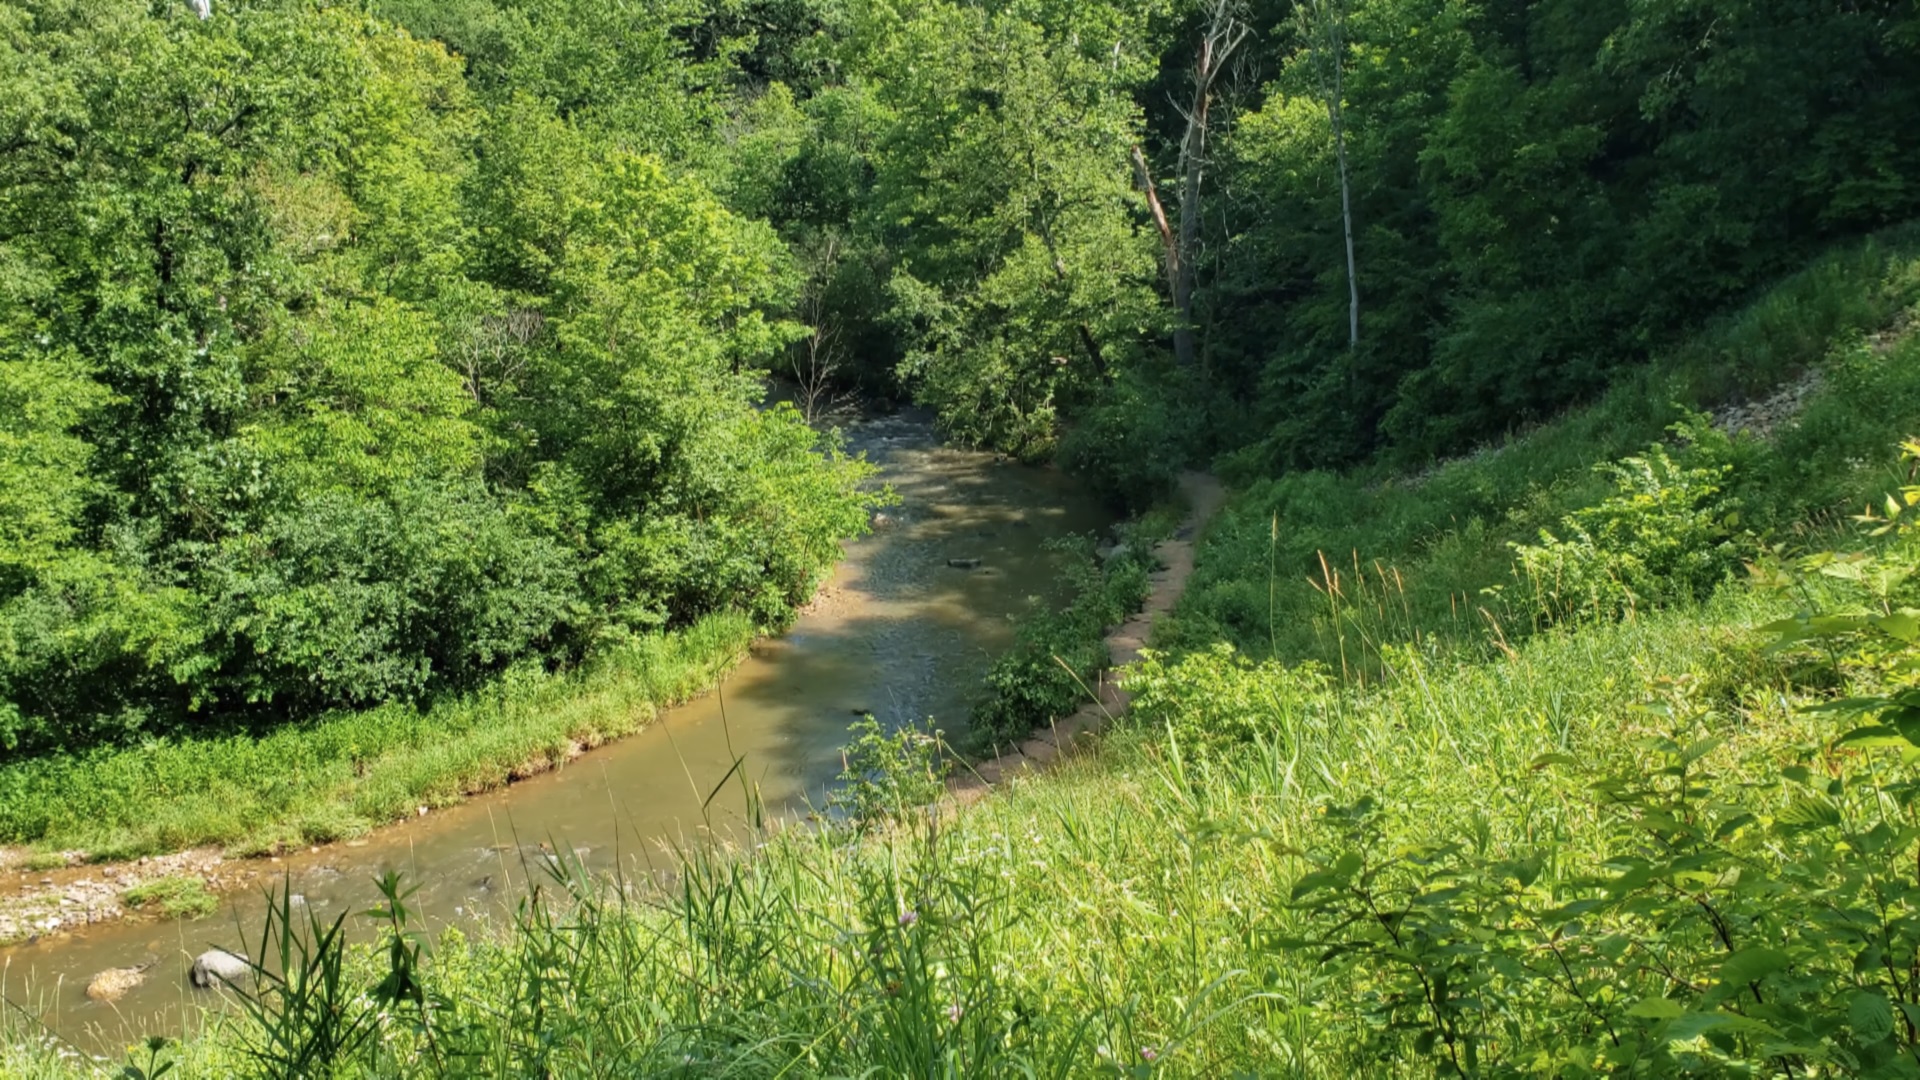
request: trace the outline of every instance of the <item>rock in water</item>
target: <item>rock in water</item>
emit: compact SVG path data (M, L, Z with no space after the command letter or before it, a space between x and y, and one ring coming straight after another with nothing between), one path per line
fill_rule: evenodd
M982 559L977 558L952 558L947 560L947 565L952 568L970 570L980 567Z
M143 981L148 964L136 967L108 969L99 973L88 983L85 992L89 999L101 1002L114 1002Z
M212 988L239 981L249 973L251 968L245 956L221 949L212 949L201 954L194 962L189 979L195 987Z

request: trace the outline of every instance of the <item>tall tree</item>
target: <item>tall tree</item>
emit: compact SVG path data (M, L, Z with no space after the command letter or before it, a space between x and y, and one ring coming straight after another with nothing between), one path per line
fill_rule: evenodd
M1328 115L1333 137L1338 174L1349 299L1349 351L1359 346L1359 294L1356 263L1351 186L1346 141L1344 89L1344 70L1346 59L1347 0L1296 0L1295 10Z
M1036 458L1051 452L1066 416L1100 390L1117 359L1154 321L1151 241L1133 228L1128 152L1139 136L1139 116L1123 71L1106 55L1090 55L1084 39L1053 37L1041 23L954 5L930 3L890 36L880 96L893 117L876 163L874 199L865 219L869 230L889 240L897 260L889 285L894 317L908 345L902 369L920 396L937 409L946 428L961 438Z
M1180 183L1178 231L1169 224L1146 158L1136 145L1132 159L1161 239L1166 277L1176 321L1172 334L1176 356L1182 367L1191 369L1197 364L1193 312L1197 250L1201 233L1205 175L1208 162L1211 115L1218 86L1234 55L1251 31L1240 15L1238 0L1214 0L1197 44L1191 73L1191 98L1182 112L1184 128L1177 155Z

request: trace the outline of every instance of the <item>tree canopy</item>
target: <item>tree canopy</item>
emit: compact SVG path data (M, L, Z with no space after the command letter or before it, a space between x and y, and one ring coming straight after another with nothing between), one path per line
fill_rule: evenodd
M7 0L0 21L0 746L30 750L143 738L202 724L250 724L471 686L514 663L573 664L605 645L733 607L778 625L865 520L864 468L764 392L769 374L930 405L953 438L1070 466L1121 503L1148 500L1188 461L1261 471L1453 452L1564 408L1825 243L1915 214L1920 21L1898 3L1377 0L1094 0L375 0L231 0L203 20L168 0Z

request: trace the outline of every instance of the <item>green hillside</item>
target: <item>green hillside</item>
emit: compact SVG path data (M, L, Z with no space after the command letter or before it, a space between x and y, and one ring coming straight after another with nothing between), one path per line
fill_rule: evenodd
M925 405L952 442L1062 469L1137 520L1123 554L1065 575L1078 600L1030 620L990 675L974 733L996 743L1077 706L1106 630L1148 589L1145 540L1167 534L1179 472L1208 470L1232 491L1147 659L1121 674L1134 702L1086 752L963 807L937 798L955 761L919 732L858 728L834 816L686 857L669 887L624 889L557 861L513 870L540 888L507 925L427 939L397 878L371 919L324 925L289 896L252 936L274 963L235 1012L107 1062L86 1062L16 1009L0 1010L0 1074L279 1077L1920 1076L1920 480L1920 16L1909 3L1778 0L369 0L7 0L0 15L0 843L109 859L217 842L236 855L342 838L621 736L718 677L756 634L788 625L883 497L829 428L834 402Z
M343 1075L1135 1075L1905 1075L1920 831L1911 817L1913 651L1911 469L1898 443L1920 418L1920 341L1905 335L1920 258L1898 234L1815 263L1595 406L1418 477L1373 470L1291 477L1244 488L1204 540L1198 576L1165 642L1182 648L1128 673L1136 706L1092 753L956 813L896 807L890 824L861 836L830 829L771 834L751 859L694 853L672 894L620 902L562 874L501 938L440 940L424 961L417 996L278 1004L265 1022L225 1026L183 1052L183 1068L210 1073L352 1033L328 1028L376 1007L389 1016L341 1056ZM1650 451L1698 357L1734 355L1816 387L1764 437L1716 435L1697 414ZM381 950L359 960L370 986L394 955ZM1304 546L1340 543L1323 568Z

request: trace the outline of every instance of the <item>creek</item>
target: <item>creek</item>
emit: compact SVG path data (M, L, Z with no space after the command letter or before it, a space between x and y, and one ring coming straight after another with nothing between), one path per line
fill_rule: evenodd
M589 871L622 873L635 881L676 865L675 849L736 835L749 814L748 785L768 812L793 818L824 804L852 720L869 711L889 726L931 717L951 736L963 729L968 707L992 659L1012 643L1012 618L1055 591L1056 565L1046 546L1050 539L1104 528L1112 519L1066 476L940 445L926 414L913 411L857 420L845 428L849 449L866 453L901 498L868 536L846 544L846 559L787 634L762 641L713 693L664 713L643 732L586 754L560 769L353 840L244 866L254 887L238 889L207 919L171 922L133 921L95 925L0 952L0 994L83 1051L117 1057L148 1034L181 1034L204 1022L221 995L189 987L191 958L214 946L239 950L257 942L265 889L287 887L326 920L374 906L374 877L389 868L403 873L429 929L502 918L552 849L571 849ZM84 986L100 970L151 964L143 981L113 1004L89 1000ZM355 918L349 932L364 943L374 930Z

